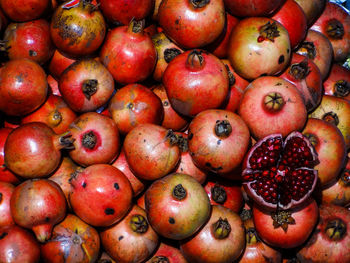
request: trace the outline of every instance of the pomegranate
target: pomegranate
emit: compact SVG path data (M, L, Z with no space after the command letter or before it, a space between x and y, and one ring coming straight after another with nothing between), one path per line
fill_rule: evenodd
M340 65L333 63L330 72L329 76L325 80L323 83L324 89L324 94L329 95L333 95L335 96L344 98L350 101L350 69L348 69Z
M281 23L287 30L289 35L291 47L293 49L298 46L305 37L307 33L307 18L303 10L298 3L294 0L286 0L280 8L275 12L271 18Z
M18 184L20 183L20 178L19 178L6 167L6 165L4 165L4 146L8 136L13 129L11 128L2 127L4 128L0 128L0 182L5 182L17 185Z
M338 97L330 95L324 95L319 106L311 113L310 113L308 117L321 119L331 123L338 127L344 137L347 150L350 148L350 101L343 98Z
M210 216L211 207L209 199L203 187L194 178L189 175L178 173L172 173L153 182L147 190L145 194L145 204L148 220L153 229L159 234L164 237L176 240L182 240L191 236L201 228L206 223Z
M94 112L87 112L82 114L70 124L69 130L74 140L73 144L74 148L69 151L69 156L80 165L85 167L93 164L102 163L110 163L118 156L121 146L120 135L116 124L110 117Z
M201 111L190 123L188 131L188 147L192 160L200 169L213 172L219 174L228 174L238 167L242 161L248 148L250 140L250 134L247 126L240 116L232 112L218 109Z
M260 77L251 82L245 90L238 109L238 113L249 128L252 136L258 140L270 134L281 133L284 138L293 131L298 130L300 131L305 125L307 118L307 113L303 98L300 92L295 86L295 85L279 77L269 76L263 76L265 77Z
M223 63L215 56L203 50L198 50L189 50L179 55L169 63L163 75L162 82L166 90L167 95L174 110L181 114L189 117L193 117L200 112L204 110L218 108L223 104L228 94L229 88L229 81L227 71Z
M33 234L26 230L16 225L11 226L0 227L0 262L18 262L35 263L39 262L40 256L40 247Z
M310 141L299 132L291 132L283 142L282 134L272 134L260 140L252 147L248 153L244 164L245 168L242 174L244 189L250 198L251 198L259 205L267 209L288 209L294 207L299 206L309 198L315 187L318 178L317 174L317 170L313 169L318 162L317 154Z
M22 21L28 21L36 19L43 16L46 12L50 10L51 6L51 0L1 0L0 5L2 10L6 15L8 17L12 20L21 22Z
M69 133L65 133L60 135L55 134L51 128L45 124L40 122L30 122L22 125L13 130L8 136L4 148L4 158L5 166L17 175L21 176L23 178L35 178L46 177L51 173L59 166L61 159L61 149L69 149L73 143Z
M153 124L139 124L126 135L123 146L126 158L130 168L135 174L139 178L147 180L154 180L162 177L168 174L174 170L180 158L180 150L178 146L179 140L178 136L174 134L173 130L168 130L161 126Z
M121 88L114 94L109 103L108 109L112 118L116 124L121 134L125 135L136 126L139 124L150 123L160 125L163 118L163 107L160 98L146 86L135 83L133 84L129 84Z
M121 220L128 211L131 206L132 198L133 195L130 183L126 176L114 166L107 164L95 164L83 169L77 170L71 179L70 182L73 188L71 193L69 195L69 200L73 210L76 215L87 223L93 226L109 226Z
M323 11L327 2L329 1L325 0L295 0L301 7L306 15L308 27L309 27L316 21Z
M224 29L225 23L225 10L223 0L190 0L186 1L168 0L163 0L160 5L158 11L158 22L164 31L166 35L181 47L186 49L190 49L203 47L209 44L219 37Z
M63 221L56 225L53 229L52 236L46 243L41 245L41 258L46 262L56 263L60 262L75 263L73 262L88 263L96 262L99 254L100 244L100 240L98 232L92 227L84 222L76 216L72 214L68 214Z
M344 138L339 129L335 126L323 120L313 118L309 118L303 131L303 135L307 137L314 147L318 156L319 164L314 167L318 172L318 177L320 181L320 185L323 187L335 182L340 172L343 168L345 164L346 152L346 147L345 143Z
M36 110L28 115L24 116L21 120L21 124L33 122L40 122L44 123L50 127L56 134L60 134L66 132L67 132L70 124L77 118L77 114L69 107L62 97L57 95L49 94L49 95L44 104Z
M161 242L158 248L153 255L146 263L160 263L165 262L165 263L169 262L174 263L188 263L188 262L184 257L179 249L171 245L164 242Z
M181 241L180 246L181 251L187 260L191 262L209 263L210 262L215 263L234 262L242 253L245 246L245 230L241 219L238 214L227 208L217 205L213 205L211 215L207 223L194 236L187 240Z
M118 223L110 227L102 229L100 233L101 240L103 247L109 256L117 262L123 263L132 262L137 263L144 262L157 248L159 242L159 238L156 232L152 228L147 220L147 216L145 210L135 205L134 205L128 214Z
M39 19L21 23L13 23L9 24L4 33L3 40L5 44L4 47L10 60L24 58L30 59L36 62L41 65L45 63L50 59L54 52L54 46L51 40L50 35L50 26L48 22L44 19Z
M56 8L54 13L51 18L50 31L52 40L57 48L61 51L73 57L78 57L90 55L98 49L104 40L106 32L106 25L102 14L95 5L91 4L91 0L80 0L78 5L68 6L72 1L62 4Z
M28 59L17 59L6 62L0 71L0 111L1 111L8 115L17 116L22 116L31 113L43 104L46 98L48 91L48 87L44 70L40 65L33 61Z
M307 261L318 262L327 262L331 263L340 262L350 262L350 256L349 249L350 245L350 237L349 233L350 225L350 211L345 208L336 205L324 204L319 207L320 219L314 232L309 240L302 249L298 251L297 258L303 262Z
M118 83L125 84L129 84L143 81L151 75L157 62L157 53L151 38L148 34L144 32L145 20L137 21L132 19L129 24L129 25L117 27L108 32L106 39L103 44L100 51L100 60L107 68L113 76L113 77Z
M318 31L324 34L330 41L332 45L333 49L333 57L336 62L341 62L346 59L350 52L350 16L344 7L338 4L327 1L324 11L322 13L312 26L311 29Z
M15 188L10 201L11 214L15 223L20 226L32 230L39 242L45 242L51 237L53 226L63 220L66 215L66 200L64 194L58 184L50 180L44 179L31 179L23 182Z
M63 54L58 50L56 49L49 63L48 68L49 71L55 79L59 79L59 78L62 73L69 65L73 64L76 60L68 57Z
M10 207L10 200L15 187L12 184L0 181L0 227L13 225L15 224L12 217Z
M296 209L288 210L277 210L274 212L263 210L257 206L253 206L253 219L256 230L260 238L269 245L280 248L288 249L297 247L303 244L308 238L317 224L318 221L319 211L316 201L310 198L304 205Z
M291 65L284 71L280 77L289 81L294 84L301 93L304 99L307 111L310 112L314 110L319 104L321 100L323 94L322 77L320 72L316 64L309 59L303 56L293 52L291 60Z
M228 51L228 58L234 70L242 77L251 80L263 75L276 75L286 68L289 62L291 51L290 41L288 31L279 22L267 17L249 17L241 20L233 29L230 36Z
M224 0L225 6L229 13L240 17L253 16L266 16L270 14L276 9L280 6L281 6L284 1L282 0L252 0L248 2L244 0Z
M301 55L305 56L313 61L316 65L320 71L323 81L328 75L332 64L333 54L333 49L331 44L327 37L321 33L317 31L309 29L305 39L299 46L295 52Z

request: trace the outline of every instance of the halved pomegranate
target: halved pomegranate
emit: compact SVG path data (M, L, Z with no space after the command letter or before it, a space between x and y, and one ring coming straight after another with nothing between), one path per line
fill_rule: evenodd
M296 131L289 134L283 142L282 134L276 134L270 135L262 139L255 144L248 153L245 163L245 168L242 174L244 188L247 194L258 204L264 207L272 209L288 209L301 204L310 196L314 189L318 178L317 170L312 169L318 162L317 154L309 140L300 133Z

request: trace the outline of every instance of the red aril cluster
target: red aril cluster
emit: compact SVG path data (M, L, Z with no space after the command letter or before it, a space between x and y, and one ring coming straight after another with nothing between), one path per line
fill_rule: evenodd
M289 262L293 260L316 262L348 262L348 221L346 213L350 207L349 150L350 146L349 11L333 0L142 0L0 0L0 262L76 262L103 263L110 262L159 263L182 262L214 263L243 262Z

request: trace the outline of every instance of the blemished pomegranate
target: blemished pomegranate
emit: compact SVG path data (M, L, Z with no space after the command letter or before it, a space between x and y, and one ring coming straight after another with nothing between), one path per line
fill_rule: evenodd
M313 169L318 162L317 153L308 139L299 132L291 132L284 141L280 134L276 134L270 135L259 141L251 148L247 155L245 163L245 168L242 174L244 188L247 194L259 205L271 210L276 209L288 209L300 205L309 198L315 187L318 179L317 170Z

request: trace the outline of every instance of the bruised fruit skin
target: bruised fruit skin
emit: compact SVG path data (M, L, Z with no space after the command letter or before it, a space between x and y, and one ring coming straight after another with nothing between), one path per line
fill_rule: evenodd
M312 26L311 29L318 31L324 34L330 41L332 45L333 49L333 57L336 62L341 62L345 60L349 56L350 52L350 17L348 13L344 7L338 4L331 2L327 2L324 10L319 18L315 22Z
M203 226L210 216L211 206L208 196L201 184L197 182L194 178L186 174L174 173L168 175L153 182L147 190L145 194L145 205L148 219L153 229L160 235L164 237L176 240L181 240L191 236L202 226ZM159 211L163 211L160 215Z
M61 51L73 57L77 57L91 54L100 47L104 39L106 32L106 25L102 13L88 0L81 0L79 5L68 9L64 7L65 3L57 7L53 15L52 15L50 27L51 37L56 47Z
M117 262L124 263L133 262L138 263L143 262L152 255L152 253L156 250L159 243L159 237L155 231L152 228L147 220L147 215L145 210L136 205L134 205L128 214L118 223L110 227L102 229L100 232L101 242L103 247L110 257Z
M215 56L203 50L193 49L195 50L189 50L179 55L170 62L163 75L162 82L166 90L167 95L171 104L175 111L185 116L193 117L200 112L205 110L219 108L226 100L229 90L229 82L228 73L223 63Z
M333 124L338 127L344 137L345 143L348 150L350 147L350 101L343 98L338 97L330 95L323 95L320 105L311 113L309 115L310 118L315 118L324 120Z
M260 77L251 82L245 90L238 109L238 113L248 126L252 136L256 139L260 139L270 134L281 133L284 138L291 132L297 130L301 130L306 122L307 118L307 111L301 94L295 85L279 77L269 76L264 77Z
M319 162L314 168L318 171L318 177L320 181L320 185L324 187L336 181L339 174L345 163L346 153L346 147L343 135L341 133L338 128L331 124L325 121L318 119L313 118L309 118L304 129L302 133L308 138L314 147L316 151L318 156Z
M17 59L9 61L1 68L0 75L0 111L12 116L22 116L31 113L42 105L46 98L48 91L48 86L45 73L42 67L34 61L27 59Z
M270 18L262 17L249 17L241 20L234 28L231 33L228 50L228 58L235 72L245 79L252 80L264 75L276 75L286 68L289 62L291 51L291 47L288 32L280 23Z
M64 220L53 228L52 236L46 243L41 245L41 257L46 262L72 262L91 263L96 262L99 254L100 246L100 240L98 232L92 227L84 222L78 217L72 214L68 214Z
M16 224L27 229L31 229L34 233L38 241L44 243L51 237L53 226L63 220L66 215L66 200L64 194L58 184L52 181L45 179L33 179L31 180L27 180L16 187L12 195L10 203L11 213Z
M350 245L350 237L349 233L350 225L350 211L346 208L335 205L328 205L324 204L319 207L320 219L316 228L309 240L297 254L297 258L303 262L309 261L314 262L328 262L332 263L341 262L350 262L350 256L349 249Z
M272 246L275 247L288 249L297 247L303 244L311 234L318 221L318 217L319 211L318 206L315 200L311 199L298 209L292 210L278 210L274 212L267 212L255 205L253 207L253 218L256 230L259 236L263 241Z
M245 245L245 232L242 220L241 219L238 214L227 208L217 205L213 205L211 215L208 221L201 229L201 230L188 240L184 240L180 242L180 249L182 253L189 262L212 263L217 263L232 262L238 258L243 252Z
M123 146L126 158L130 168L135 174L139 178L147 180L154 180L162 177L168 174L174 170L180 158L180 150L177 144L178 142L178 137L170 130L168 130L161 126L153 124L140 124L134 128L126 135Z
M39 244L35 238L32 233L14 224L13 226L0 227L0 262L18 262L35 263L39 262L40 256L40 248Z
M225 24L225 10L223 1L219 0L213 0L209 1L205 0L193 0L187 1L165 0L161 2L158 11L158 23L163 29L166 35L182 48L189 49L197 48L205 46L211 43L220 35L224 28Z
M226 174L231 172L241 164L249 145L250 138L250 134L247 126L240 116L235 113L229 111L217 109L213 109L203 111L197 115L190 123L188 131L188 147L190 155L194 163L201 169L205 171L210 171L219 174Z

